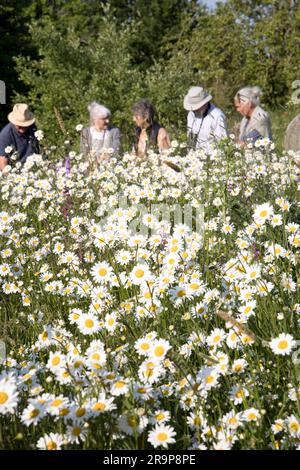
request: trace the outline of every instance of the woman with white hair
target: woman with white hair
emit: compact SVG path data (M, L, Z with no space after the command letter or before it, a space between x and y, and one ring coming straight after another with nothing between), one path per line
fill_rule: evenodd
M244 116L241 122L240 129L239 142L242 146L246 146L249 143L253 143L262 138L267 138L272 140L271 125L268 113L260 107L260 99L262 92L260 88L256 86L251 87L246 87L239 90L235 96L234 100L234 104L237 111Z
M109 109L102 105L94 101L87 107L90 114L90 127L83 128L81 135L80 149L82 153L89 157L94 161L100 162L108 159L110 155L117 157L120 150L120 130L117 128L109 125L111 113Z

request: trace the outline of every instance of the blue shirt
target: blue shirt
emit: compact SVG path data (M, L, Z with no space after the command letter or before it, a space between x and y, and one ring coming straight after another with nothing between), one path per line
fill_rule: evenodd
M10 156L15 152L17 152L17 157L16 161L18 162L24 163L29 155L35 153L39 153L39 145L34 133L36 130L36 126L33 124L29 126L25 133L21 134L16 130L15 126L10 123L4 127L0 133L0 156L5 156L10 162ZM12 151L9 153L5 152L5 148L9 146L12 147Z

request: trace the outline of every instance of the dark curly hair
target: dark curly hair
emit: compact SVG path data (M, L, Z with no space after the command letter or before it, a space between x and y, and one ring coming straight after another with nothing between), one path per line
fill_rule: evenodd
M157 114L155 108L152 103L148 100L146 99L142 99L134 104L132 107L132 112L134 115L138 115L145 119L148 125L151 126L154 122Z

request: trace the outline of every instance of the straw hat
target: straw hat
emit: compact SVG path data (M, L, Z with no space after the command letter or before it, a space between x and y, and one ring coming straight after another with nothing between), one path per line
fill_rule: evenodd
M35 119L33 114L29 109L27 104L23 103L18 103L14 105L13 110L12 112L8 114L8 120L13 124L18 126L27 127L31 125L35 122Z
M195 86L190 88L187 94L184 99L184 108L188 111L192 111L196 110L200 108L207 103L213 98L210 94L206 93L202 87Z

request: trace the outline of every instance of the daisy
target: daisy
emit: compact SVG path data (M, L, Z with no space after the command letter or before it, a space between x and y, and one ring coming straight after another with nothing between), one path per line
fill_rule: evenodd
M46 411L53 416L64 416L70 413L70 404L68 398L67 398L62 395L57 395L59 396L50 396L49 401L47 401L46 406Z
M140 285L150 280L151 276L151 274L147 265L145 264L137 264L133 269L130 274L130 278L133 284L138 285Z
M162 446L162 447L167 448L168 448L168 444L172 444L176 442L174 438L176 434L173 427L166 425L162 424L164 425L158 425L153 429L155 430L150 431L148 435L148 442L155 448Z
M260 277L261 273L261 269L259 265L258 264L254 264L250 266L247 266L246 269L246 279L249 281L254 281L258 279Z
M239 306L240 319L244 321L247 321L250 316L255 315L255 311L254 310L256 306L256 301L254 300L250 302L245 303L247 304L240 307Z
M239 385L234 385L230 391L229 396L230 400L234 402L234 405L237 405L243 403L243 401L249 394L248 390L244 387Z
M157 339L153 341L152 346L149 352L149 357L155 359L153 360L157 360L162 361L165 357L166 354L171 347L170 343L167 341L163 339Z
M54 246L53 253L58 254L59 254L63 253L64 249L64 244L60 242L56 242Z
M113 274L113 270L111 266L106 262L100 262L102 263L98 263L92 267L91 272L92 275L94 280L99 283L104 283L109 282L109 281Z
M257 422L260 417L260 411L255 408L250 408L246 410L245 410L242 415L242 420L249 422Z
M162 367L160 362L153 361L149 360L145 360L141 365L139 369L138 374L140 381L144 384L148 384L152 385L154 383L158 381L164 371Z
M95 314L90 313L88 314L82 314L79 318L77 322L77 325L79 329L82 334L87 335L93 334L99 331L101 327L100 326L99 322Z
M204 390L209 390L214 387L218 383L219 375L218 371L214 368L212 367L203 367L197 375L197 381L201 386Z
M226 335L225 331L223 329L215 328L212 332L207 338L206 341L209 346L217 346L221 344L221 343L224 339Z
M94 371L102 369L103 367L106 363L107 357L106 353L103 348L99 347L101 348L91 350L88 354L87 362L86 363L89 368Z
M248 364L246 360L242 359L236 359L232 364L232 371L239 374L243 372L245 372L244 371Z
M294 223L290 223L290 224L285 225L285 228L288 233L294 234L298 231L299 227L299 224Z
M270 222L273 227L274 227L282 225L283 221L282 223L282 216L279 214L273 214L272 218L271 216L271 220Z
M72 309L72 310L68 317L71 324L77 324L80 317L83 314L82 310L75 308L77 309Z
M198 430L198 429L203 427L207 425L207 422L202 412L203 411L193 411L195 412L191 412L187 418L187 423L190 428L194 430Z
M273 338L269 343L270 347L275 354L278 355L289 355L294 347L296 346L296 342L292 336L288 334L282 333L277 338Z
M66 363L64 355L57 351L55 352L50 352L49 359L47 363L47 368L53 372L57 372L60 368L64 367Z
M277 419L271 427L272 430L275 435L282 431L284 428L284 421L281 419Z
M110 411L116 409L116 405L114 403L114 398L106 398L106 397L105 393L101 393L97 398L92 399L89 403L89 407L93 413L97 414L102 413L106 411Z
M125 250L121 250L117 253L116 258L117 262L122 265L126 265L131 261L132 257L131 253L129 251Z
M130 413L126 413L119 418L118 423L120 430L128 435L132 436L136 435L141 434L147 425L148 423L148 418L145 416L140 416L136 414Z
M266 220L270 219L273 214L274 209L273 208L269 203L267 203L260 205L256 206L253 217L256 223L260 224L264 224Z
M165 269L170 269L170 268L174 269L175 268L179 265L180 259L180 258L177 254L173 254L173 253L166 256L163 261L163 265Z
M45 408L44 404L39 403L37 400L30 400L30 404L24 409L22 414L21 416L21 420L27 427L31 424L35 425L42 419L45 414Z
M145 337L137 340L134 344L134 346L139 355L148 356L152 348L153 340L150 338Z
M111 393L114 397L115 396L125 395L128 391L129 390L128 379L124 379L120 378L119 380L115 381L112 385L111 389Z
M114 312L110 313L105 316L104 328L110 332L116 331L115 330L118 324L117 321L117 314Z
M234 229L234 228L233 224L229 223L227 223L223 225L222 230L224 234L232 234Z
M300 424L298 419L293 415L290 416L285 419L286 425L292 436L298 438L300 437Z
M151 424L163 424L171 420L170 412L165 410L156 410L152 418L150 420Z
M38 440L37 444L37 448L41 450L60 450L65 438L63 435L56 433L49 433L51 434L46 434Z
M297 233L290 236L288 238L289 243L293 246L297 248L299 248L300 246L300 235L298 231Z
M12 377L4 374L0 380L0 414L14 413L17 407L18 401L18 393L15 381Z
M187 285L187 292L193 295L198 296L201 294L203 294L205 290L205 285L203 282L196 279L194 279L188 284Z
M241 424L241 413L237 413L234 411L230 411L225 415L223 416L222 421L223 424L230 429L237 429Z
M85 441L88 431L88 429L85 429L83 425L79 423L73 423L73 425L67 427L66 434L66 438L68 442L72 444L74 443L78 444Z

